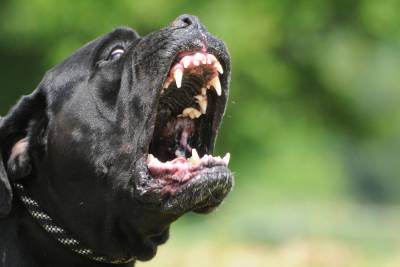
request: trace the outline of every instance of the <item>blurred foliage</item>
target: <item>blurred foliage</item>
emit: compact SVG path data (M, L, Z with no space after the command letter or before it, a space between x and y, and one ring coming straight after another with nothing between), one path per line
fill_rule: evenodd
M316 211L318 220L323 220L326 212L337 202L386 204L397 205L400 200L399 157L400 143L400 31L399 0L315 0L201 1L138 1L120 0L116 1L96 0L73 1L61 0L1 0L0 5L0 53L1 65L0 114L4 114L19 97L32 91L46 71L88 41L121 25L131 26L144 35L166 25L181 13L196 14L212 33L224 40L230 49L233 65L230 103L216 149L220 152L232 152L232 168L236 174L236 188L226 206L216 218L232 222L232 228L239 232L240 226L252 225L245 235L271 242L284 239L290 232L290 223L302 223L300 214L307 214L307 203L327 203ZM288 203L289 210L281 210L282 219L268 208L282 202ZM374 220L380 213L371 212L356 219L345 212L349 221ZM178 228L183 232L186 224L195 224L198 220L196 215L183 221ZM312 224L309 217L303 223L318 233L318 223ZM359 235L371 240L365 234L378 225L370 225ZM338 232L348 234L361 229L355 227ZM325 225L325 231L334 225ZM276 218L277 224L270 225Z
M399 51L400 34L398 30L400 2L395 0L375 1L371 0L357 1L338 0L324 1L313 0L303 1L203 1L199 2L179 1L127 1L85 0L80 2L39 0L3 0L0 5L0 50L2 82L0 112L4 114L20 95L32 91L46 70L92 39L120 25L128 25L138 30L142 35L166 25L182 12L197 14L211 31L227 42L233 61L233 76L230 106L219 143L219 151L231 151L233 155L233 168L237 171L238 183L246 183L248 179L261 183L269 194L281 194L284 199L287 191L300 197L309 197L356 193L365 200L379 202L398 201L400 182L396 175L400 172L397 156L400 149L400 79L396 72L400 69Z

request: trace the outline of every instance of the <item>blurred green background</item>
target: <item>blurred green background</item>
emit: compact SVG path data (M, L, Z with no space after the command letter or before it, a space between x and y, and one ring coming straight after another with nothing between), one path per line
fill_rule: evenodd
M87 42L119 25L126 25L136 29L143 35L165 26L181 13L190 13L198 16L211 32L226 42L232 57L233 70L229 106L217 146L218 153L232 152L231 168L236 173L236 187L221 208L216 212L207 216L189 214L173 225L170 241L159 249L159 255L151 262L137 264L141 266L252 266L299 266L303 267L342 266L400 266L400 181L399 177L400 127L400 15L400 0L329 0L189 1L119 1L91 0L74 1L66 0L1 0L0 5L0 114L4 115L22 94L29 94L40 81L44 72Z

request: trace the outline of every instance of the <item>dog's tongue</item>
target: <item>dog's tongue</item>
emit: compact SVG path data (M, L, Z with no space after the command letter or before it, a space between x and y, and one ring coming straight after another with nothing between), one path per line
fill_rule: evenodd
M196 175L198 170L204 167L211 167L219 165L228 166L230 159L230 155L228 152L223 158L219 157L214 157L210 155L204 155L201 159L196 150L197 149L192 149L192 154L191 158L178 157L170 161L164 162L159 161L158 159L151 154L148 155L147 163L150 173L157 178L165 180L172 180L180 182L185 182L191 179Z

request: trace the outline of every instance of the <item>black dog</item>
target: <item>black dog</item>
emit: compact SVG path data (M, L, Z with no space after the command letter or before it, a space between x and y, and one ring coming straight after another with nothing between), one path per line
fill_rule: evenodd
M223 158L210 156L227 101L230 75L230 60L224 44L209 33L196 17L182 14L168 27L142 38L132 29L120 28L87 44L62 63L49 71L33 93L23 97L17 104L0 122L0 266L58 266L132 266L135 260L149 260L155 255L157 247L168 239L169 225L180 216L189 211L207 213L220 204L232 187L233 177L228 168L229 154Z

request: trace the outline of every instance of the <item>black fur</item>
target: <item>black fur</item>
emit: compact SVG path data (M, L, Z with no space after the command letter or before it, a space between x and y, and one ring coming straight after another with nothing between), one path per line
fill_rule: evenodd
M16 105L0 122L0 267L63 266L116 266L93 262L64 248L40 228L13 194L10 184L16 180L24 184L31 194L56 222L74 234L85 244L100 254L115 256L134 256L141 260L149 260L155 255L157 247L168 239L169 225L181 215L191 210L202 201L214 185L205 181L226 175L228 179L231 174L224 169L205 175L200 182L190 184L173 197L165 198L158 187L148 184L150 180L143 159L146 155L152 133L162 83L178 51L198 49L205 42L211 51L219 57L225 71L221 81L224 92L215 105L208 149L211 152L227 99L230 68L229 56L223 43L211 35L196 17L184 15L180 17L169 27L141 38L133 29L120 28L87 44L59 65L48 71L40 84L32 94L21 98ZM109 53L115 46L122 46L126 51L119 60L109 60ZM27 141L26 150L12 156L12 149L20 140ZM219 204L224 196L220 196L213 205ZM192 197L197 190L198 196Z

